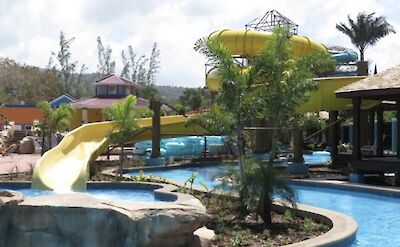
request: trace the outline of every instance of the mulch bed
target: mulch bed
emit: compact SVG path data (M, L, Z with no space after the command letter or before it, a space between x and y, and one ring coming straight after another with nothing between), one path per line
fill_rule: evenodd
M237 198L224 196L213 195L195 194L207 208L207 212L210 216L210 220L206 226L210 229L214 230L216 234L216 239L212 241L212 246L279 246L302 241L308 239L318 236L328 231L329 227L323 224L314 221L310 219L306 219L295 216L294 211L287 211L283 214L272 212L272 218L273 224L268 229L264 227L262 220L253 213L244 212L239 205Z

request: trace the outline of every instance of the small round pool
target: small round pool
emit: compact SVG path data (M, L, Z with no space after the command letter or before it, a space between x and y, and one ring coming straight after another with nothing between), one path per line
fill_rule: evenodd
M162 201L155 197L153 190L142 189L112 188L88 188L88 190L84 192L65 192L68 193L87 193L95 197L103 199L112 200L135 201L151 202L158 201ZM43 196L50 195L58 193L57 192L45 190L35 190L29 188L30 184L18 184L14 185L10 184L0 184L0 190L12 190L17 191L23 193L27 197Z

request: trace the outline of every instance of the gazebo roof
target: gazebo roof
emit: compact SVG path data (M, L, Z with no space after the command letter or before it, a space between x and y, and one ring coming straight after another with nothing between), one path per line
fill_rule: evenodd
M386 70L382 72L368 77L341 88L335 91L337 97L345 97L352 98L357 97L367 99L396 99L400 98L400 64Z
M137 86L140 84L135 83L121 77L119 77L113 74L111 74L95 82L95 85L124 85Z

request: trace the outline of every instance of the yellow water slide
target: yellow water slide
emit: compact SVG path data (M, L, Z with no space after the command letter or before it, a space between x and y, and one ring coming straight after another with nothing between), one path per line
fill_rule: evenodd
M316 80L319 84L319 89L312 93L307 103L298 109L299 112L308 112L346 110L351 109L352 106L351 99L336 98L335 91L340 88L354 82L366 78L360 76L352 77L340 77L318 78ZM248 30L222 30L210 34L209 38L218 40L225 45L232 55L237 56L250 58L255 56L259 53L261 49L270 44L272 39L272 33ZM291 39L291 48L295 57L303 57L314 52L328 52L327 48L323 45L306 37L294 35ZM206 73L206 82L207 88L211 91L218 91L221 85L217 69L213 68ZM379 103L376 101L363 101L362 109L367 109Z
M32 182L32 189L48 189L57 191L86 190L86 182L88 177L89 163L97 158L105 149L109 143L106 135L112 130L113 122L100 122L94 123L86 124L68 133L58 145L44 154L35 166ZM186 126L187 117L178 115L172 116L161 117L161 138L192 135L200 135L208 133L205 129L197 125ZM139 128L134 136L132 136L132 141L138 141L151 139L152 133L152 122L151 118L147 118L138 120Z

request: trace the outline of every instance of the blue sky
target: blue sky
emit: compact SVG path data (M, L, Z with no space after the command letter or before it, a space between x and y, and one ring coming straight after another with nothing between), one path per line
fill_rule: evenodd
M42 67L46 66L51 52L58 50L58 36L62 29L68 37L76 37L72 47L72 59L86 64L89 72L95 72L97 63L96 37L101 36L104 43L112 47L114 59L117 63L117 73L121 68L121 51L131 45L138 54L149 54L153 41L157 42L161 51L161 67L156 83L160 85L175 85L195 87L204 85L204 58L193 50L193 45L196 40L216 30L225 29L242 29L246 23L272 9L276 9L299 25L299 33L327 45L338 45L353 48L348 38L335 29L335 23L347 21L347 14L354 18L360 11L375 12L379 15L385 15L398 32L385 37L375 46L368 49L365 55L372 65L377 64L380 71L400 62L400 6L396 0L338 0L332 1L310 0L295 1L275 0L270 1L260 0L201 0L150 0L146 1L132 0L74 0L64 1L42 0L0 0L0 55L15 59L20 62Z

